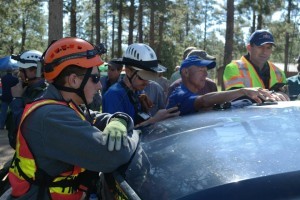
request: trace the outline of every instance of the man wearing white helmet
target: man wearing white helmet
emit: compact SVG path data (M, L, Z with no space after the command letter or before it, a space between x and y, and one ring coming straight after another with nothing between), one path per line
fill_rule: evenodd
M19 82L15 86L11 87L11 92L13 99L10 105L10 111L7 117L8 119L7 126L9 143L12 148L16 149L16 145L17 135L18 129L20 122L25 106L25 104L31 102L42 94L47 85L44 79L40 76L41 72L39 66L38 68L38 63L41 59L42 53L36 50L30 50L22 53L18 55L12 55L11 58L17 61L17 65L19 69ZM1 169L8 172L8 168ZM10 160L7 162L11 162Z
M125 69L126 75L123 80L112 86L109 89L105 94L103 98L103 112L113 113L118 112L124 112L130 115L135 120L135 125L142 126L157 122L167 118L179 115L178 108L174 107L169 109L160 109L154 116L150 116L149 109L152 105L152 104L144 93L144 89L147 85L149 80L155 80L159 72L163 72L167 69L159 64L155 53L152 48L145 44L139 43L135 43L128 46L122 59L115 62L125 65Z
M19 69L19 76L20 80L18 84L11 88L13 99L11 106L10 104L13 119L8 132L10 144L15 149L15 142L17 130L23 111L25 104L31 102L42 94L47 85L43 77L41 77L41 70L37 63L41 60L42 52L35 50L30 50L24 52L19 55L13 55L12 58L17 61L17 65Z

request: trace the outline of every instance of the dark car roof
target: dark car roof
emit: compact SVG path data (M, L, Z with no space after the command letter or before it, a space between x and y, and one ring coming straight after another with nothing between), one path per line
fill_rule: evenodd
M296 172L300 169L300 102L281 102L277 105L255 106L217 111L200 112L196 114L173 118L154 124L143 129L140 146L125 173L125 180L135 191L141 199L176 199L191 194L199 194L209 189L216 188L230 184L242 183L243 181L275 176L275 175Z

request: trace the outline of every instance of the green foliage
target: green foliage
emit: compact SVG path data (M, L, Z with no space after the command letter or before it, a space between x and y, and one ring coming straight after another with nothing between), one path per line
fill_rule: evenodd
M286 40L286 33L289 33L289 42L290 46L289 51L290 51L288 56L289 58L289 62L292 63L294 62L293 59L298 57L299 53L300 55L299 46L300 30L293 28L295 27L294 25L296 24L289 24L282 22L275 22L271 24L270 25L270 30L273 33L275 42L276 42L276 49L275 47L274 52L272 55L272 60L283 63L284 61L285 44Z
M45 49L47 42L45 39L45 35L47 26L45 26L46 22L46 16L44 16L41 3L39 1L29 0L13 0L9 1L0 1L0 16L1 20L0 27L0 57L7 55L13 54L17 54L25 50L34 49L42 51Z
M161 61L168 69L166 76L170 75L176 65L180 65L184 49L189 46L195 46L206 51L217 58L218 66L222 66L224 54L224 46L226 15L226 1L206 0L201 1L197 0L144 0L143 23L143 42L149 44L150 34L150 5L154 5L154 49L160 51L158 56ZM287 24L287 1L273 0L237 0L235 3L234 42L232 55L234 59L239 59L241 55L246 53L245 45L250 34L260 23L263 28L271 30L274 35L277 45L271 59L277 62L283 62L284 57L285 39L285 32L289 32L290 36L289 56L290 60L298 55L300 51L299 37L299 30L300 6L297 0L292 0L291 13L291 23ZM45 50L47 45L47 20L48 16L44 9L42 1L36 0L2 0L0 3L0 16L1 20L0 29L0 57L14 53L18 53L23 50L30 49ZM113 40L116 53L119 40L117 37L118 5L121 0L101 0L100 12L101 42L107 43L109 52L111 49ZM93 0L77 1L77 20L76 24L77 36L92 42L96 41L95 20L95 4ZM129 12L130 0L123 1L124 11L122 18L123 24L122 40L123 44L122 48L126 48L128 37ZM64 36L70 36L70 12L71 0L64 0ZM135 0L134 6L136 10L134 20L133 40L137 43L139 34L137 29L138 21L138 14L137 10L141 0ZM282 15L279 21L275 21L272 16L278 9ZM114 33L114 40L112 39L113 16L115 16ZM111 51L104 57L108 60L110 59ZM163 31L162 36L159 35L160 25ZM159 24L161 19L164 24ZM213 77L216 73L212 71Z

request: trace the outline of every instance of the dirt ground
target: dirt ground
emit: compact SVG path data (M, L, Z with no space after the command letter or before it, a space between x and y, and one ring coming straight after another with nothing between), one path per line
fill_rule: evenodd
M9 144L7 134L7 130L0 130L0 169L5 163L5 162L11 158L12 158L14 151L15 150L11 148Z

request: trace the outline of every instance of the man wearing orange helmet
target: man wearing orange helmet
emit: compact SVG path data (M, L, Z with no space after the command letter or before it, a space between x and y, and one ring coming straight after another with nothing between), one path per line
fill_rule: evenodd
M34 199L82 199L91 186L93 181L99 172L111 172L129 160L136 148L139 138L138 132L132 130L133 124L132 120L126 113L102 114L90 111L84 113L80 106L84 104L86 108L92 101L95 94L101 88L98 66L103 63L99 55L101 51L86 41L78 38L63 38L52 43L45 52L42 59L44 70L44 77L50 83L43 96L25 107L18 131L16 150L16 154L9 172L9 180L12 187L11 198Z

